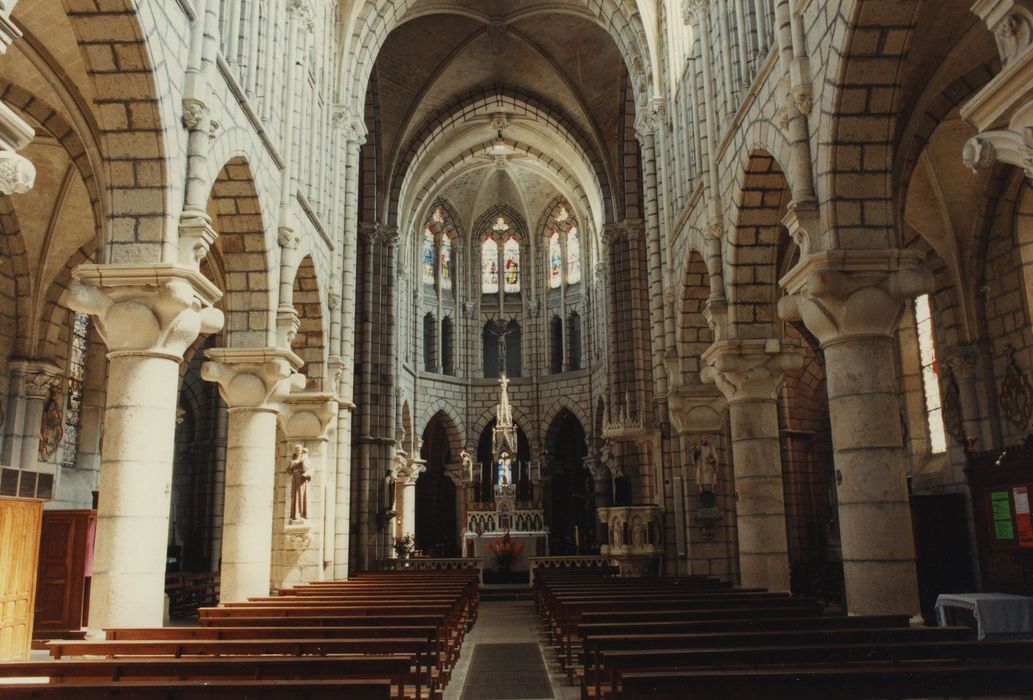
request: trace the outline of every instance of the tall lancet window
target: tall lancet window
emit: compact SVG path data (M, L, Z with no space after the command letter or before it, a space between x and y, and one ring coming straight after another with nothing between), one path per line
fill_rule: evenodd
M421 255L422 280L425 285L434 286L435 282L435 246L434 233L428 228L424 230Z
M577 226L573 223L567 233L567 285L573 285L579 283L581 278L580 247Z
M60 445L60 463L64 466L73 468L76 464L78 454L82 391L85 374L85 368L90 320L90 316L75 312L72 316L72 323L67 372L68 383L65 404L63 433Z
M520 251L519 244L515 236L511 235L506 241L504 245L504 266L505 282L504 291L508 293L515 293L520 291Z
M451 237L447 234L443 234L440 249L439 263L440 285L443 290L451 290L453 287L452 272L453 274L453 257L452 242Z
M915 317L921 366L931 452L935 454L946 452L946 438L942 412L942 403L939 380L939 369L936 353L930 302L928 294L924 294L915 299Z
M559 288L562 284L563 262L559 233L554 230L549 239L549 287L553 289Z
M499 289L498 246L496 241L489 237L484 239L481 246L481 285L483 294L497 294Z

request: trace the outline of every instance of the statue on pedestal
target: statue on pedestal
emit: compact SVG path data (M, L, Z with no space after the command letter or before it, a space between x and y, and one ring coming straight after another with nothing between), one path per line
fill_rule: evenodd
M307 486L312 478L311 466L309 461L307 448L300 444L295 444L289 462L288 471L291 476L291 508L290 521L308 519L307 508Z
M693 456L695 464L695 477L699 494L700 506L704 508L715 508L715 492L718 475L718 462L716 450L710 443L710 436L705 434L701 438L700 442L693 450Z
M474 482L473 465L473 461L469 452L464 448L460 453L460 459L462 471L462 478L467 482Z
M497 483L501 486L507 486L512 484L512 473L511 458L508 452L503 451L499 457L497 476Z

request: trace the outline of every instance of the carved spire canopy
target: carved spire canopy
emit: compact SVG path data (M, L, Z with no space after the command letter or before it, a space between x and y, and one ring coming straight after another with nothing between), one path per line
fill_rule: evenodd
M496 411L496 424L493 430L493 457L497 460L503 451L508 452L514 459L517 452L517 438L516 427L512 418L512 410L508 392L509 378L503 373L500 379L500 396Z

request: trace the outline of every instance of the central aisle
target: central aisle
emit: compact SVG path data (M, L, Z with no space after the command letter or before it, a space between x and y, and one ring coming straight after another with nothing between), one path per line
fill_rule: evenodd
M484 676L471 667L471 662L477 653L478 644L484 647L480 655L480 663L489 658L495 659L496 649L487 648L491 645L534 645L515 649L515 670L526 668L528 653L534 647L542 656L552 689L552 695L536 694L537 698L552 697L558 700L575 700L580 697L579 688L566 684L566 679L553 655L541 646L545 639L532 601L482 601L478 608L478 620L464 641L461 656L455 670L453 678L444 694L444 700L462 700L464 690L470 680L470 691L466 700L472 700L476 689L484 683ZM508 693L505 688L499 688L500 693L490 695L494 698L513 700L532 700L525 696ZM505 673L505 659L498 659L497 663L501 673Z

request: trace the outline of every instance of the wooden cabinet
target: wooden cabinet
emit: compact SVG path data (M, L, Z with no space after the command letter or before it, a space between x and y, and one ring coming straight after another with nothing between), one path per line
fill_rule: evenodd
M36 586L37 562L40 539L43 504L42 500L0 497L0 660L20 660L28 658L31 644Z
M75 637L83 625L83 616L86 599L86 578L89 574L87 567L91 559L96 512L92 510L48 510L43 513L36 597L34 635L37 639Z

